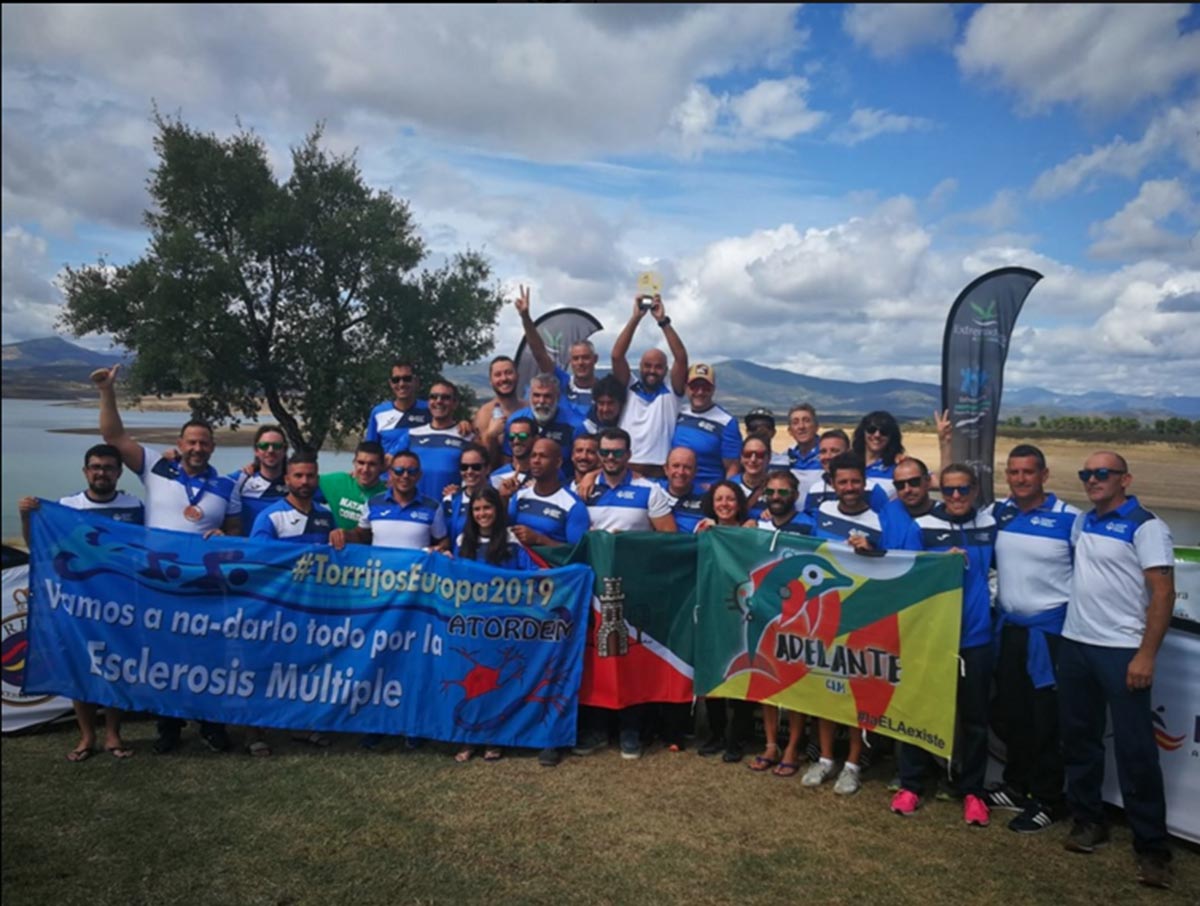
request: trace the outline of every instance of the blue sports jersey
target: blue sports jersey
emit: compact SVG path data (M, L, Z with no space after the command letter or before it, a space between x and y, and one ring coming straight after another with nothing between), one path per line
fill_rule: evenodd
M702 508L703 493L698 492L694 485L690 493L677 497L671 492L667 481L663 479L657 482L663 487L672 503L672 511L674 515L678 532L687 534L695 532L696 525L705 518Z
M966 552L963 586L963 612L960 637L960 647L969 648L989 643L992 639L991 603L988 576L993 562L997 525L991 510L973 512L964 520L955 520L946 511L944 503L937 503L929 513L916 517L915 521L920 530L923 549L929 551L946 551L958 547Z
M499 563L489 564L498 568L513 570L533 571L540 568L523 545L510 535L507 544L507 556ZM489 563L486 558L488 542L487 538L480 538L474 561L483 564ZM456 547L462 542L460 537L456 542Z
M591 527L587 508L576 496L562 486L552 494L543 496L537 494L533 486L520 489L510 500L508 514L510 524L526 526L556 541L572 545L578 543Z
M393 401L384 401L373 408L370 414L364 440L381 443L387 455L393 456L409 447L409 433L412 428L428 424L431 418L426 401L418 400L409 409L402 412L396 408Z
M503 453L506 460L511 460L512 451L508 436L510 427L513 421L519 418L526 418L534 421L536 436L553 439L560 445L562 452L562 471L564 478L570 478L573 472L570 455L576 434L583 433L583 417L569 406L565 406L560 402L556 412L551 420L543 424L536 421L531 407L524 407L507 418L502 446Z
M703 489L726 476L725 460L738 460L742 442L736 419L719 405L713 405L701 412L694 411L689 403L683 406L676 418L675 428L670 443L671 448L684 447L693 451L696 457L696 470L695 481Z
M69 508L85 511L107 517L121 523L141 525L145 524L145 509L141 500L123 491L117 491L111 500L102 502L94 501L88 497L86 490L73 495L61 498L58 503Z
M757 528L767 531L810 536L815 535L816 525L815 520L809 514L801 512L795 512L787 522L782 525L775 524L769 511L764 511L757 521Z
M372 545L393 548L423 549L447 536L443 512L439 502L419 494L407 503L398 503L389 491L370 500L367 509L359 524L359 528L371 530L372 534Z
M441 430L427 424L412 429L409 433L408 449L419 458L421 465L421 476L418 482L418 493L439 501L443 498L446 486L460 483L459 462L463 448L469 441L459 435L457 425Z
M560 366L556 366L554 372L560 386L560 405L564 402L582 418L587 417L593 405L592 396L593 387L583 388L576 386L572 375Z
M249 537L259 515L288 494L288 489L283 474L274 479L267 478L256 472L249 474L239 470L229 474L228 478L238 483L242 504L241 531L243 536Z
M328 543L329 534L336 526L331 510L323 504L313 503L311 512L305 513L295 508L287 499L277 501L263 510L255 520L249 538L261 540L281 540L299 543L323 544Z

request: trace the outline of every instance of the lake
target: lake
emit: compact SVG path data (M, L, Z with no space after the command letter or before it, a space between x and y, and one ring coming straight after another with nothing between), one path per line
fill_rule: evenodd
M98 429L98 410L71 403L37 400L3 399L0 403L2 435L2 532L4 538L20 537L20 523L16 503L22 496L31 495L54 500L83 489L85 485L81 471L85 451L100 440ZM1175 542L1180 545L1200 545L1200 512L1159 507L1154 511L1171 526ZM252 459L250 445L255 427L248 426L244 443L237 446L218 446L211 463L222 473L232 472ZM148 412L122 410L122 418L127 426L176 429L187 420L186 414L178 412ZM321 451L320 458L322 471L348 471L351 465L353 452ZM142 492L141 481L126 469L119 484L121 489L140 497ZM96 435L50 433L50 429L96 428Z

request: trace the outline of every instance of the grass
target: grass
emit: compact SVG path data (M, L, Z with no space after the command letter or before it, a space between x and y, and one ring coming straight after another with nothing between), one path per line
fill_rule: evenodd
M4 904L213 904L538 903L750 903L807 900L824 904L874 903L1091 904L1100 899L1133 903L1195 903L1200 886L1200 857L1194 847L1175 846L1176 887L1167 894L1136 886L1129 831L1118 823L1112 846L1089 858L1062 850L1065 825L1028 838L1007 832L1001 812L988 830L966 829L956 803L930 803L909 821L888 814L885 784L894 766L887 760L870 771L862 793L847 800L735 765L655 749L639 762L623 762L614 750L545 770L529 754L512 752L502 762L457 765L440 745L412 752L393 745L365 753L347 736L327 750L314 750L273 732L271 759L208 753L188 726L184 750L167 758L151 755L152 721L129 722L125 737L139 753L124 763L102 754L76 766L63 758L77 738L68 727L2 740Z

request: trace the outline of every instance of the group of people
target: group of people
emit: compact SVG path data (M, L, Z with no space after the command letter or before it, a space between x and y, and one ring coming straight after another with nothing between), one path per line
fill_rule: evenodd
M266 424L254 434L252 465L222 476L208 463L215 444L210 426L195 420L183 425L174 456L141 446L123 427L113 390L119 366L97 372L102 443L85 456L86 490L60 502L154 528L300 542L435 550L509 569L538 569L532 548L575 544L589 531L703 532L717 526L799 534L846 543L864 557L896 550L954 552L963 558L963 592L957 708L959 731L952 787L968 825L986 826L994 809L1014 811L1009 829L1033 834L1069 812L1075 821L1065 846L1089 854L1107 839L1101 800L1106 710L1112 714L1118 774L1143 883L1170 884L1164 797L1149 703L1155 656L1168 626L1173 598L1173 551L1168 527L1128 494L1132 477L1125 459L1110 451L1090 455L1078 475L1093 509L1084 515L1045 489L1049 474L1041 450L1023 443L1010 451L1005 472L1011 496L993 505L978 506L979 478L970 465L944 462L936 477L922 461L904 454L900 425L885 411L865 415L853 433L821 429L815 407L799 402L786 415L791 447L774 453L775 419L767 409L753 409L742 422L715 402L716 368L690 361L660 298L639 299L613 347L610 374L598 377L596 351L586 339L570 347L569 372L557 364L535 327L524 287L515 304L540 373L521 399L514 360L499 355L488 366L493 395L469 420L457 420L458 389L440 378L429 383L424 400L414 365L399 359L390 370L392 397L372 409L350 473L320 474L315 453L289 450L283 430ZM800 774L805 716L787 712L787 742L781 746L779 708L762 705L766 745L748 766L849 796L860 789L866 734L849 727L847 757L836 763L837 724L820 719L809 767ZM640 758L652 721L672 751L684 748L691 716L688 706L638 706L613 713L581 708L576 754L588 754L608 745L615 728L622 758ZM738 762L750 740L754 703L707 700L708 734L698 752ZM899 743L891 811L909 818L928 800L939 767L923 749ZM1003 733L1008 760L1000 788L985 789L989 723ZM649 348L634 372L627 358L635 333L649 315L671 351ZM95 706L75 703L82 739L67 757L80 762L96 751ZM104 748L118 758L133 754L120 738L119 712L106 708ZM145 504L115 489L123 465L135 471L145 486ZM177 749L183 721L160 719L155 751ZM225 726L202 723L201 737L217 751L231 748ZM938 418L944 460L949 456L950 424ZM537 758L545 766L558 765L561 752L545 749ZM265 739L252 733L251 753L270 754ZM36 497L19 503L26 526ZM988 575L995 569L999 591L993 604ZM317 745L329 744L321 733L298 737ZM501 758L500 748L487 747L484 759ZM466 762L475 750L465 746L455 757Z

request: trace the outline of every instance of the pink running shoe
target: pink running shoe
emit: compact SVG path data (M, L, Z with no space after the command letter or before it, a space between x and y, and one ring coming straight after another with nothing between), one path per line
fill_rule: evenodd
M989 826L990 815L988 807L984 801L975 795L967 795L964 799L964 819L967 825L972 826L985 827Z
M920 806L920 798L914 793L908 790L902 789L895 794L892 800L890 808L892 812L903 817L911 817Z

